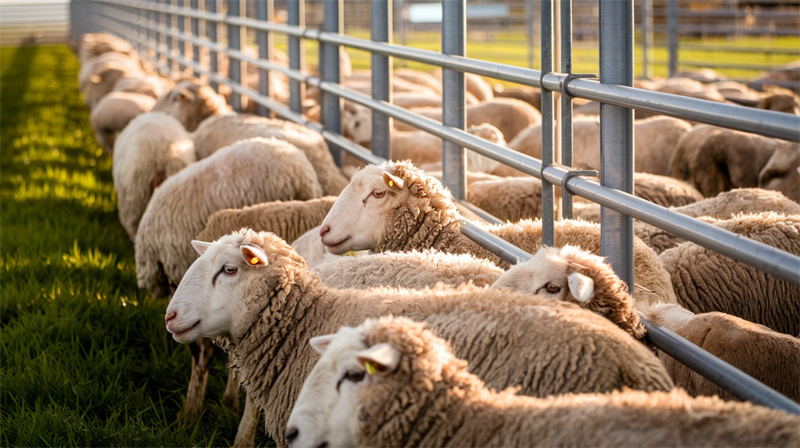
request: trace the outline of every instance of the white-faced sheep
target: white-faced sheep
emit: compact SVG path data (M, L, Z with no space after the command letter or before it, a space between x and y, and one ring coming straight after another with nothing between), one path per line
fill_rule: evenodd
M425 329L425 324L402 318L368 319L357 328L343 327L336 334L315 337L310 343L322 355L305 382L289 420L286 436L292 447L346 446L359 447L382 446L458 447L469 446L671 446L796 446L800 441L800 417L781 411L747 403L727 402L715 397L691 397L681 390L648 393L630 390L601 394L569 394L545 398L515 396L513 389L495 392L478 375L468 372L471 362L457 358L448 341Z
M135 117L120 134L113 153L112 177L117 196L119 219L129 236L133 242L138 231L139 223L156 188L168 178L196 161L193 142L189 134L177 119L160 112L151 112Z
M137 61L132 60L122 61L115 59L110 59L91 67L94 67L87 78L83 90L84 100L90 111L94 109L99 102L104 96L113 91L114 87L118 81L126 77L138 75L142 73ZM115 53L105 53L97 58L109 58Z
M788 144L782 145L776 150L765 164L759 173L758 178L758 184L759 188L779 191L789 198L800 204L800 146Z
M697 315L676 304L657 304L641 311L655 324L664 326L793 400L800 399L800 340L731 315L720 313L705 313ZM638 339L644 337L646 331L637 312L635 299L629 295L625 285L602 258L573 247L566 246L562 248L543 247L532 259L511 268L494 283L492 287L526 292L539 297L572 302L607 318ZM659 350L657 353L671 374L676 386L682 387L691 395L718 395L728 401L736 397Z
M215 92L210 86L202 84L196 80L181 80L172 89L159 97L152 110L166 113L178 119L184 126L186 130L190 132L194 131L203 120L213 115L230 113L231 109L226 103L224 98Z
M663 116L658 116L646 119L636 120L634 124L635 171L661 175L669 175L669 161L678 144L679 139L693 127L688 122L675 118ZM573 122L573 167L600 170L600 127L598 117L589 116L587 117L576 117ZM529 156L537 158L542 158L541 143L542 145L541 124L534 124L520 132L514 139L509 141L507 146ZM503 169L511 173L498 173L504 175L514 175L516 170Z
M85 93L88 84L91 78L99 74L104 70L111 68L121 68L123 71L128 72L132 75L139 73L140 66L137 61L126 54L114 52L107 52L90 58L81 64L78 76L78 89ZM96 77L94 80L96 83L100 79Z
M423 173L408 162L387 162L381 165L370 165L355 174L324 220L320 235L331 253L340 254L353 250L372 250L377 252L419 250L430 248L453 253L468 253L491 260L504 269L510 265L460 232L461 224L451 195L437 180ZM637 238L634 243L634 270L636 291L644 301L647 296L662 301L673 295L668 275L659 264L656 254ZM555 223L555 245L573 244L596 253L600 252L600 227L596 224L582 221L564 220ZM522 221L514 224L485 226L486 230L532 253L540 248L542 236L541 221Z
M135 242L138 286L146 288L156 297L168 295L175 288L195 257L187 242L201 232L212 214L220 210L278 200L307 200L321 197L321 189L313 169L304 154L292 145L279 139L254 138L239 141L192 165L170 177L155 191L142 217Z
M296 252L282 240L267 232L257 233L244 229L211 243L193 242L201 255L189 269L172 298L166 313L167 328L177 342L188 343L204 337L217 337L216 343L229 354L230 363L250 399L265 411L267 431L281 446L288 414L315 359L307 340L314 335L331 333L342 325L353 325L366 318L392 314L427 320L437 332L452 341L457 352L472 362L471 369L493 387L519 386L521 393L539 396L575 391L609 391L626 386L646 390L670 390L672 383L657 358L645 347L607 320L569 303L539 300L523 294L464 285L458 288L417 289L377 288L365 290L339 290L327 288Z
M303 151L316 172L324 194L329 195L337 195L348 184L348 179L336 165L324 139L320 134L304 126L283 120L273 119L246 114L227 114L208 118L193 133L198 159L204 159L220 148L231 144L240 139L256 137L276 137L287 141Z
M679 304L694 313L717 311L727 313L790 335L797 335L800 330L800 286L714 252L695 243L688 242L660 253L659 260L670 275ZM800 215L784 215L772 212L755 214L743 214L727 220L716 222L716 226L796 255L800 255Z
M137 93L121 92L111 92L104 96L92 111L90 117L90 125L98 142L106 153L113 153L114 144L119 134L133 118L151 109L156 100L149 96Z

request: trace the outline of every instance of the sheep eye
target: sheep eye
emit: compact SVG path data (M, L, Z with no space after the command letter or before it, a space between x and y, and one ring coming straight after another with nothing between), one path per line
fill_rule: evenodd
M561 287L552 283L547 283L546 288L547 292L553 294L557 293L561 291Z
M384 190L374 190L372 194L373 196L374 197L379 199L384 197L386 193L386 191Z
M223 273L226 275L231 276L235 275L238 271L238 267L234 266L226 265L224 265L222 269Z
M359 382L364 379L365 375L365 371L361 370L348 370L345 374L345 379L354 383Z

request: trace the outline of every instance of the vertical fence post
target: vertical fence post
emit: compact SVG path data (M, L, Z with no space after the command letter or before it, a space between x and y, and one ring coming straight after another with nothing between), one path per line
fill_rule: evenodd
M667 0L668 8L668 15L667 19L668 25L668 53L669 77L674 77L677 71L678 61L678 0Z
M642 0L641 7L641 25L642 59L642 78L646 79L650 79L652 74L651 72L649 59L650 53L653 43L653 7L652 0Z
M560 96L561 116L560 128L561 134L561 163L566 166L573 167L573 148L572 144L573 120L573 109L572 98L563 91ZM561 73L572 73L572 0L560 0L561 11L560 16L561 25L560 30L561 58L560 69ZM562 216L567 219L572 219L572 209L573 203L572 196L566 189L562 189Z
M602 83L629 86L633 85L633 9L632 2L609 1L600 3L600 74ZM600 113L601 161L601 185L629 193L633 193L633 110L619 106L601 103ZM619 277L627 283L630 294L634 291L632 258L633 252L633 218L605 207L601 207L601 253L607 260Z
M228 78L235 84L242 84L242 62L228 53ZM228 47L234 50L241 50L241 37L240 26L227 24L228 43ZM240 17L240 0L228 0L227 17ZM231 91L230 98L230 106L237 111L242 111L242 99L240 94Z
M542 168L553 163L553 151L555 144L554 122L555 112L554 93L542 87L541 92L542 134ZM553 8L552 0L541 0L541 71L543 75L553 71L554 58L553 53L554 48L553 37ZM554 187L541 176L542 182L542 245L554 246Z
M186 16L180 11L176 11L175 18L176 16L177 22L178 31L182 36L185 32L185 28ZM178 49L181 59L185 59L186 55L186 43L183 37L178 39ZM177 6L179 10L181 10L185 7L185 0L177 0ZM178 68L181 73L183 73L187 66L180 62L178 64Z
M219 22L213 21L206 21L206 30L208 34L208 39L214 44L219 44L218 35ZM216 75L219 71L218 55L215 49L209 49L209 68L210 72ZM208 13L216 14L218 11L218 0L205 0ZM217 82L209 80L209 84L215 91L219 92L219 86Z
M257 30L256 37L260 59L265 60L271 60L273 55L273 48L274 44L273 37L273 33L270 31ZM274 0L262 0L256 2L256 18L261 21L271 21L274 15ZM259 93L264 96L269 97L270 95L269 77L270 75L269 71L259 68ZM270 113L269 109L263 105L258 104L258 114L262 116L268 116Z
M322 43L322 59L320 63L323 81L339 84L341 80L340 56L341 50L339 45L331 43ZM342 101L338 96L329 92L322 92L321 117L323 125L332 132L341 133L341 111ZM323 31L339 34L343 28L343 0L324 0L324 18ZM331 153L337 166L342 166L343 150L329 142Z
M305 56L305 42L301 38L293 36L289 36L288 40L289 58L290 69L299 70L304 66ZM304 0L287 0L288 24L292 26L301 27L305 27L305 15ZM293 112L302 113L303 93L302 85L300 81L294 79L290 79L290 107Z
M167 2L168 12L165 13L164 20L167 30L166 39L166 46L167 64L170 75L175 71L175 63L173 59L173 51L175 47L175 41L170 33L175 32L175 16L172 11L173 8L177 0L168 0Z
M443 53L449 55L466 56L466 0L447 0L442 2L442 45ZM444 68L442 76L443 106L443 125L463 130L466 123L465 80L464 73ZM466 200L466 153L464 148L454 143L444 140L442 153L443 183L451 192L456 200Z
M392 102L391 81L392 74L391 57L372 53L371 58L371 91L374 99ZM370 8L371 28L371 40L381 42L391 42L392 10L392 0L371 0ZM392 124L391 118L373 109L372 114L372 137L371 144L372 154L389 160L391 140L390 136Z
M191 35L197 38L201 37L200 28L200 23L199 19L195 18L191 18L190 23ZM196 44L192 44L192 57L196 67L200 66L200 56L199 51L200 47ZM198 0L190 0L190 7L193 12L198 12L199 8ZM200 76L199 72L195 69L193 72L193 76L196 78Z

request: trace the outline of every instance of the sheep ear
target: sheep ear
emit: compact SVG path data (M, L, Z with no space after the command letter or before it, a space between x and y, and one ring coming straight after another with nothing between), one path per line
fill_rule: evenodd
M359 363L362 364L370 375L386 375L393 372L397 368L402 354L394 347L387 343L381 343L356 353L356 357Z
M568 275L568 283L570 291L577 300L582 303L586 303L594 297L594 283L591 278L578 272L574 272Z
M203 255L204 253L207 249L212 243L198 240L193 240L192 239L191 244L193 247L198 253L198 254Z
M100 76L96 74L92 74L88 79L89 82L95 84L100 83L102 79L101 76Z
M393 188L402 189L404 185L404 181L396 176L395 176L385 171L381 174L383 175L383 179L386 185Z
M316 351L321 355L322 355L328 346L335 336L335 334L329 334L327 335L318 336L310 338L309 342L312 347Z
M195 101L196 97L195 93L194 93L190 90L186 88L185 88L180 91L180 96L182 100Z
M255 246L249 245L241 245L241 252L244 259L247 263L253 266L263 266L267 265L267 257L265 253L259 248Z

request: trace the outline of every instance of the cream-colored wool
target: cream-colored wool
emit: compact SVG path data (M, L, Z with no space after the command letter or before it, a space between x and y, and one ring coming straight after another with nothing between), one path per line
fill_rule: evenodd
M319 226L336 199L333 195L302 201L274 201L248 206L238 209L228 209L217 211L209 217L206 226L195 238L202 241L214 241L221 237L244 227L257 231L267 231L272 232L286 241L295 241L313 227Z
M716 311L727 313L768 327L779 332L795 335L800 331L800 286L766 273L758 269L716 253L697 244L688 242L661 253L658 258L670 275L678 303L695 314ZM716 222L716 226L796 255L800 255L800 215L786 215L770 212L755 214L741 214L727 220Z
M184 126L187 131L191 132L195 130L202 121L213 115L230 113L231 109L226 103L225 99L214 91L211 87L197 80L186 79L179 82L169 91L161 95L151 110L164 112L178 119Z
M141 219L135 242L137 279L140 287L147 288L153 297L166 297L176 286L196 257L189 243L205 226L209 217L216 211L277 200L305 200L321 197L321 189L313 169L303 153L291 144L277 139L254 138L239 141L207 158L193 164L167 179L154 193Z
M683 120L664 116L656 116L651 118L636 120L634 124L635 130L634 134L635 162L634 171L662 175L669 175L669 162L681 137L692 129L692 125ZM573 166L578 168L600 170L600 135L599 116L578 116L573 122ZM542 147L541 124L537 123L523 130L512 140L508 141L508 147L535 158L541 159ZM494 173L504 175L518 175L517 171L507 167Z
M108 52L114 52L126 55L131 58L138 58L138 55L132 45L123 39L108 33L86 33L81 36L78 46L78 57L82 66L92 58Z
M113 91L104 96L92 111L90 117L90 125L98 142L105 152L109 154L113 152L116 139L128 123L137 116L150 110L154 104L156 100L149 96L137 93Z
M450 344L425 328L424 324L401 318L383 318L367 321L356 329L344 328L330 339L317 366L310 375L290 419L288 430L297 446L398 446L433 447L494 446L513 447L546 446L737 446L741 447L766 446L795 447L800 443L800 417L781 411L749 403L727 402L715 397L691 397L679 389L668 392L617 391L605 394L568 394L545 398L516 396L511 389L500 392L491 389L476 375L467 371L469 364L453 355ZM349 368L340 382L330 374L345 374L341 370L333 371L333 365ZM327 400L325 394L336 394Z
M539 396L575 391L610 391L626 386L646 390L669 390L673 385L657 358L644 346L607 320L569 303L538 300L524 294L465 285L455 289L449 287L420 290L385 288L362 290L338 290L327 288L290 246L272 234L244 229L211 243L195 243L203 255L188 269L167 310L167 328L178 342L189 343L198 338L218 336L216 343L228 353L231 365L249 397L265 411L267 432L280 445L285 445L284 434L288 417L303 381L317 359L307 341L310 337L333 332L341 325L354 325L366 318L392 314L427 320L435 331L451 340L457 353L470 361L472 370L493 387L521 386L521 393Z
M800 203L800 148L796 145L783 144L772 155L759 172L758 181L759 188L779 191L789 198L797 203Z
M177 119L160 112L149 112L135 117L122 132L117 140L113 157L112 175L115 189L117 193L117 202L120 221L131 239L135 241L140 221L155 190L168 178L196 161L193 143L189 134Z
M376 252L433 249L454 253L469 253L492 261L505 270L510 265L460 232L461 224L450 193L434 178L425 174L408 162L387 162L378 166L370 165L354 175L349 186L341 194L323 222L322 240L332 254L341 254L350 250L372 250ZM641 303L660 302L676 302L668 275L658 261L657 255L639 239L634 240L634 259L635 295ZM600 228L598 224L575 220L564 220L555 222L555 246L572 244L594 253L600 254ZM488 231L531 253L535 253L541 245L542 226L539 220L524 220L517 223L482 226Z
M144 94L156 99L164 93L167 89L172 87L170 80L154 75L139 75L137 76L132 76L120 79L114 86L114 92L127 92Z
M256 137L276 137L287 141L303 151L314 168L325 195L338 195L347 184L348 180L334 162L324 138L318 133L311 130L307 127L283 120L269 118L246 114L228 114L208 118L193 133L198 159L204 159L219 149L242 139Z
M425 251L389 252L356 256L340 256L335 259L313 267L327 287L339 289L350 288L360 289L378 286L384 286L420 289L441 284L455 286L469 282L476 286L489 286L505 272L488 260L474 257L468 254L452 254L430 250Z

